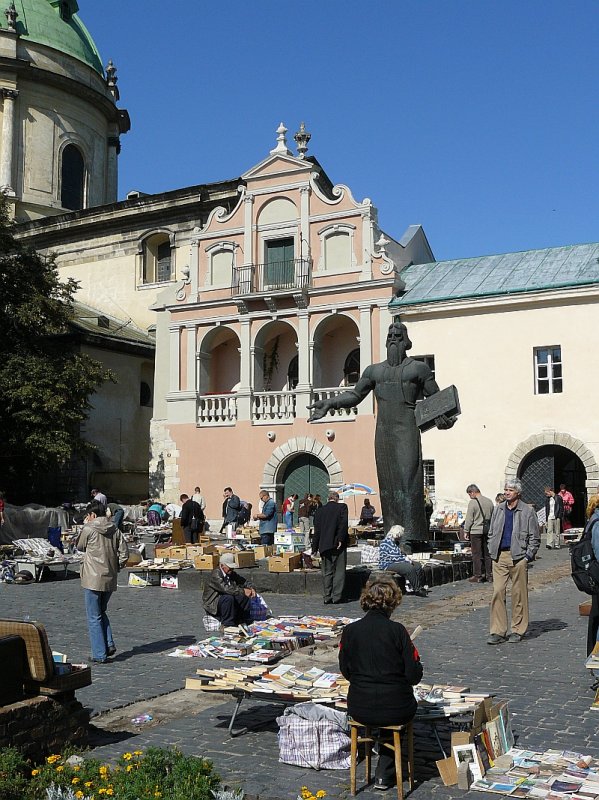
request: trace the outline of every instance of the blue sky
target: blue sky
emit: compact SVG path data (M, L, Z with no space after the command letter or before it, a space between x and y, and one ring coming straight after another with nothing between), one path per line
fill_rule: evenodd
M289 141L303 119L312 135L309 153L317 157L334 182L348 185L357 199L372 198L384 230L398 239L409 224L422 223L438 260L599 240L599 195L597 189L599 134L599 5L593 0L316 0L291 3L272 0L175 0L127 0L109 7L103 2L79 0L80 16L91 31L105 64L110 57L117 64L122 105L130 111L133 130L122 139L120 197L133 188L154 192L236 177L266 156L274 145L276 128L282 119L289 129Z

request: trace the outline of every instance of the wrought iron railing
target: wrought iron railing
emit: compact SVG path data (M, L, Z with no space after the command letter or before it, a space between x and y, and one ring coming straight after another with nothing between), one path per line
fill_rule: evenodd
M311 259L291 259L263 264L241 266L233 268L233 281L231 289L233 295L245 295L255 292L260 292L301 289L311 286Z

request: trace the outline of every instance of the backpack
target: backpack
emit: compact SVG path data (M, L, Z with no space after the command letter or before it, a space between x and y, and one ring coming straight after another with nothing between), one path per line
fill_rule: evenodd
M571 570L572 578L576 586L579 590L588 594L599 594L599 563L596 558L592 545L592 529L597 519L588 524L580 540L570 546L571 564Z
M205 517L200 505L193 500L192 511L193 516L190 522L190 529L192 533L197 533L204 529Z

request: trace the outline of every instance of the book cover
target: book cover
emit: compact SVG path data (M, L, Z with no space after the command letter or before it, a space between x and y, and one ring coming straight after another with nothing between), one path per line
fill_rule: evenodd
M499 719L498 717L487 722L485 727L489 737L491 757L494 760L504 753Z

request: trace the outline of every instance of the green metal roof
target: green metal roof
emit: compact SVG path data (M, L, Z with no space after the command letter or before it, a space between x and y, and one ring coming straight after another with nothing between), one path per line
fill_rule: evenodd
M77 13L73 13L70 19L66 20L61 17L58 3L54 0L14 0L16 10L18 14L16 27L18 35L23 39L45 45L73 57L87 64L100 74L104 74L101 58L93 40ZM7 29L7 22L3 12L0 16L0 28ZM70 1L71 8L77 9L77 3Z
M452 300L507 295L552 289L581 286L599 283L599 243L594 243L471 258L412 265L401 271L401 277L407 286L405 294L391 302L390 308Z

